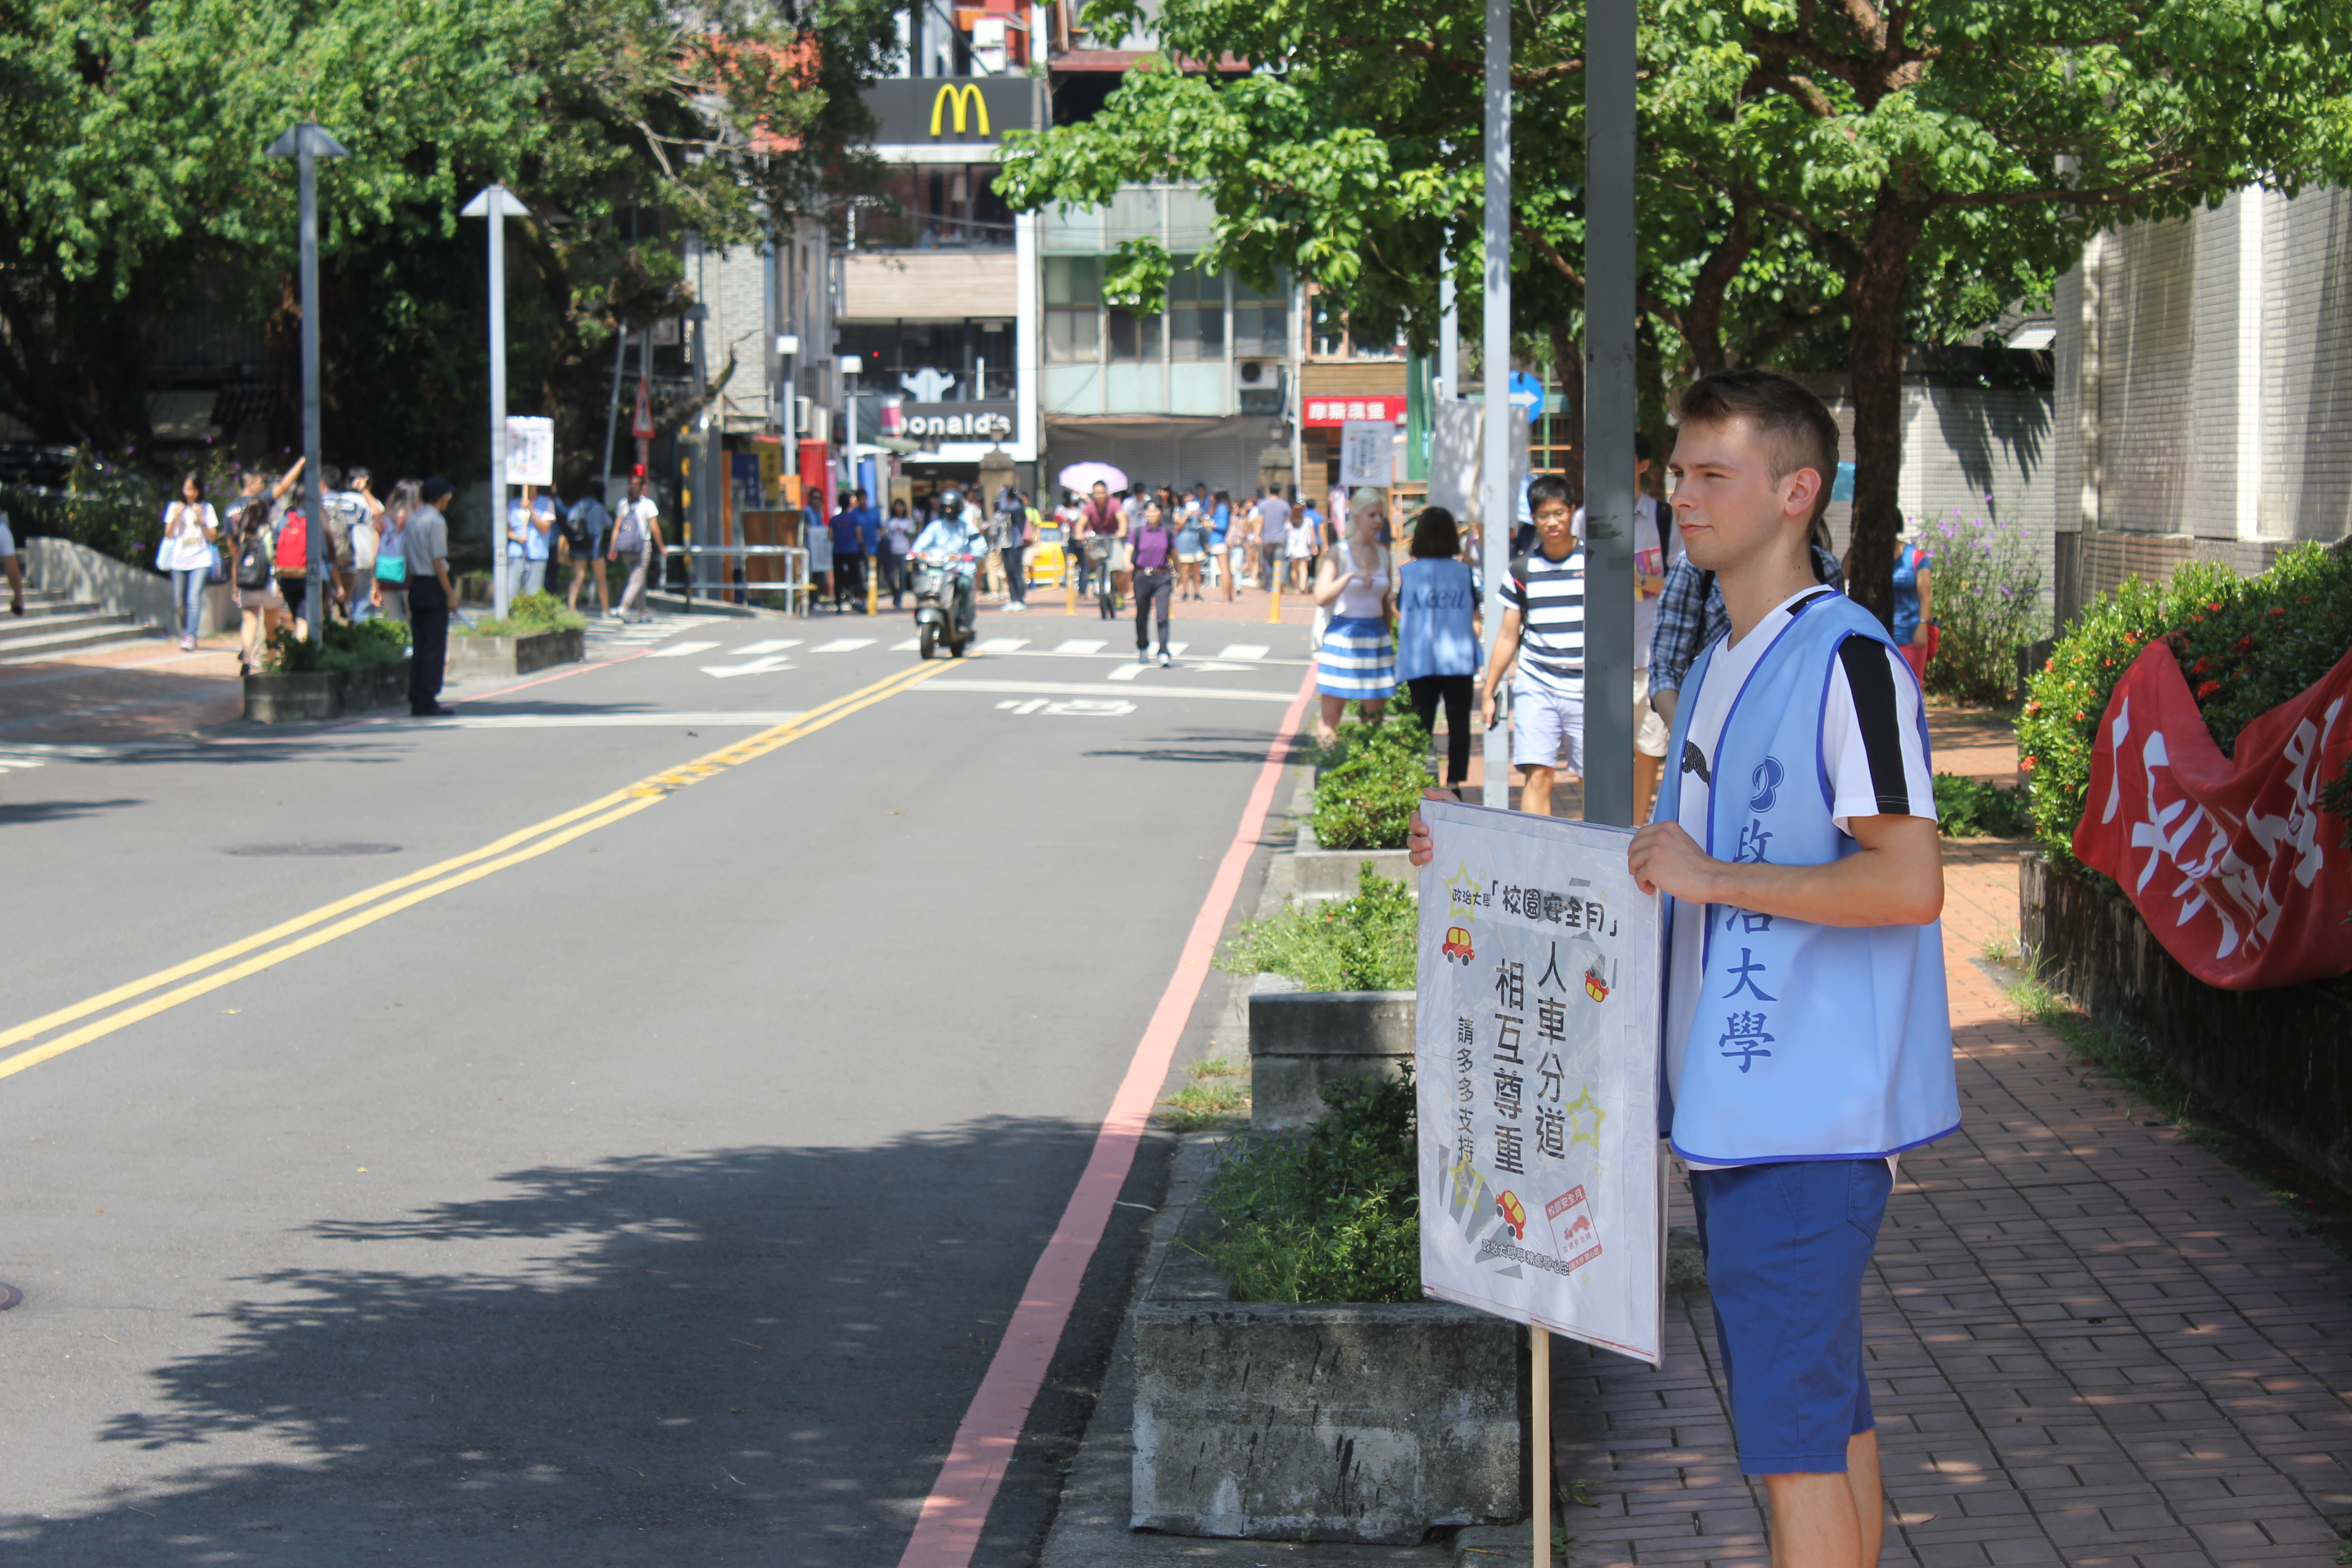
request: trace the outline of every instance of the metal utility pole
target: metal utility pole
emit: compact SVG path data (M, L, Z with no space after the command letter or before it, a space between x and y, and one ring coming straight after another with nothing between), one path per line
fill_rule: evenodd
M717 479L712 455L716 437L708 436L692 450L690 544L710 545L715 530L710 526L710 509ZM697 301L684 314L692 330L693 389L697 404L700 404L708 393L707 326L709 312L707 305ZM698 558L688 551L685 563L690 597L698 577ZM698 411L696 430L709 431L710 412L704 406Z
M270 157L293 157L297 162L299 201L299 279L301 302L300 356L304 457L303 489L307 546L307 606L310 642L321 646L330 611L322 490L320 400L320 331L318 303L317 159L348 157L350 153L317 122L303 122L289 129L268 150Z
M1589 0L1587 16L1586 356L1584 431L1586 673L1584 816L1588 822L1633 826L1631 681L1636 658L1633 647L1634 441L1636 421L1635 276L1636 10L1633 0Z
M1486 595L1485 626L1499 636L1513 514L1508 420L1520 416L1508 398L1511 308L1510 245L1511 183L1511 30L1509 0L1486 0L1486 44L1485 68L1485 153L1483 374L1486 403L1480 474L1480 510ZM1503 809L1509 805L1508 736L1499 724L1484 735L1482 805Z
M504 259L504 218L528 216L528 209L501 184L494 184L482 189L461 211L464 216L487 218L488 237L491 517L493 612L501 620L509 612L508 576L506 569L507 485L507 413Z

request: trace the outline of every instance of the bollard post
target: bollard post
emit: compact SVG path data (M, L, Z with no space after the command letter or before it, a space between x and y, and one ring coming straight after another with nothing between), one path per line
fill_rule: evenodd
M1279 624L1281 616L1281 598L1282 593L1281 579L1278 575L1274 577L1271 587L1271 600L1267 623L1272 624Z

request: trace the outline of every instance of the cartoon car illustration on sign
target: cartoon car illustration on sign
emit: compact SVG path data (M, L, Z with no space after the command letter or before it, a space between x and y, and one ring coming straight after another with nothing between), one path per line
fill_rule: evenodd
M1584 987L1589 997L1596 1002L1604 1001L1610 993L1611 988L1607 982L1601 961L1596 960L1587 970L1584 979Z
M1496 1211L1512 1231L1515 1239L1524 1240L1527 1219L1524 1205L1515 1194L1506 1190L1496 1198Z
M1448 959L1457 958L1467 967L1475 956L1471 935L1465 927L1457 925L1450 928L1442 949L1443 955Z

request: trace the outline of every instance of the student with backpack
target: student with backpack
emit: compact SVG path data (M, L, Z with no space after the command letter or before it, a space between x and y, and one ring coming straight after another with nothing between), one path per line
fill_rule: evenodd
M242 478L242 494L229 504L223 521L224 551L241 612L241 669L246 673L259 672L268 637L287 607L276 582L274 540L271 515L275 503L291 489L302 465L300 460L272 486L262 472L247 471Z
M608 586L604 567L603 543L613 520L598 490L591 489L563 510L561 524L562 542L572 566L567 591L567 606L576 612L579 608L583 579L593 577L599 616L609 612Z
M650 621L651 617L645 602L649 569L657 562L663 548L656 506L646 494L646 481L641 471L630 477L627 498L615 520L607 560L628 561L628 576L615 614L623 620ZM633 603L637 612L633 618L630 613Z

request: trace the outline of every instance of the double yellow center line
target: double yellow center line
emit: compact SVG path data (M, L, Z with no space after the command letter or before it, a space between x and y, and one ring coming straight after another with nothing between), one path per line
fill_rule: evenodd
M803 713L782 723L454 858L320 907L262 931L0 1032L0 1052L37 1040L40 1043L0 1058L0 1078L5 1078L349 934L388 916L538 857L658 804L669 795L787 745L951 667L927 661Z

